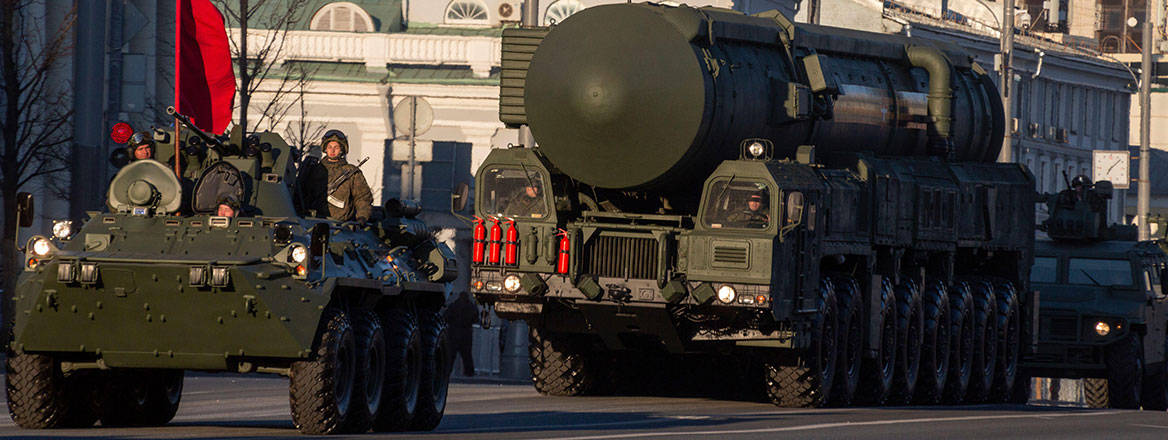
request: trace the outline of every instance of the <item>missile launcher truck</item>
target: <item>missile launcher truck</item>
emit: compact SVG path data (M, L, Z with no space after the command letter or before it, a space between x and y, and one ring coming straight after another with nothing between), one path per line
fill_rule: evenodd
M110 184L106 212L90 212L80 229L64 222L55 224L51 235L34 235L23 248L25 265L12 298L13 334L7 357L7 403L15 423L24 428L89 427L100 419L102 425L150 426L168 423L178 410L185 371L271 373L289 376L292 420L306 434L434 429L444 413L450 371L445 323L439 312L456 271L451 251L434 240L422 221L414 219L418 207L393 201L368 224L313 218L292 202L298 197L296 152L274 133L234 134L227 142L188 126L172 141L167 133L156 132L157 160L138 160L122 167ZM241 203L236 217L217 217L216 207L224 194ZM26 228L33 214L32 196L22 193L19 216ZM179 179L172 165L176 140L182 147Z
M1091 183L1081 176L1075 179L1075 186L1044 198L1050 215L1041 227L1052 239L1037 241L1031 283L1039 299L1036 319L1038 344L1036 352L1022 358L1022 376L1083 379L1085 399L1089 406L1163 411L1168 409L1168 363L1164 360L1168 345L1168 293L1162 286L1168 278L1168 254L1155 241L1137 241L1134 226L1106 225L1107 200L1112 197L1112 184L1108 181Z
M1031 346L1025 323L1034 237L1034 179L1022 165L995 163L1004 132L1001 102L991 76L959 49L905 37L793 23L776 12L749 16L725 9L622 3L585 9L551 28L509 29L504 32L500 119L509 126L528 125L538 147L493 149L477 172L471 291L502 318L526 320L530 327L530 360L535 388L544 394L575 395L599 391L638 366L620 360L623 354L712 355L717 375L748 378L750 389L782 406L988 401L1012 398L1019 355Z

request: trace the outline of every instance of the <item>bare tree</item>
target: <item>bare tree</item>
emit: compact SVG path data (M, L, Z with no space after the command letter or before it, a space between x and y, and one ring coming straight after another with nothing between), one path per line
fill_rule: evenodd
M19 269L16 251L16 196L18 192L42 181L53 183L53 179L69 169L68 152L72 114L68 84L63 84L56 69L71 53L71 30L76 19L75 10L67 12L59 22L51 22L44 14L44 0L0 0L0 142L0 196L3 200L3 236L0 252L1 265L0 284L6 292L11 292ZM9 322L9 301L0 301L0 316Z

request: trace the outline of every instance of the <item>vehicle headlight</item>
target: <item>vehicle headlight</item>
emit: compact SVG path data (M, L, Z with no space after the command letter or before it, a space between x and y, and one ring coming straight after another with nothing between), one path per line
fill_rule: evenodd
M512 293L519 291L521 286L520 279L516 274L512 274L507 276L504 280L503 285L505 290Z
M748 147L748 153L754 157L758 157L762 156L765 151L765 147L762 143L758 142L752 142Z
M71 234L72 221L65 220L63 221L54 221L52 228L52 232L55 237L63 240L68 238Z
M307 258L308 254L307 248L302 245L294 245L291 251L291 257L294 262L300 264L305 262Z
M723 285L719 287L717 292L717 296L720 301L727 304L732 303L736 298L736 290L732 286L728 285Z
M32 249L33 253L40 257L46 257L50 252L52 247L48 239L42 237L37 239L33 242Z
M1100 336L1106 336L1110 333L1111 329L1109 324L1100 320L1095 326L1096 333Z

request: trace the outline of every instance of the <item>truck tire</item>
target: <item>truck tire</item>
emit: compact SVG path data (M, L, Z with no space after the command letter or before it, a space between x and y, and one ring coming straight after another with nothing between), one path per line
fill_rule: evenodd
M411 431L429 431L435 429L441 421L446 405L452 365L445 319L441 313L432 312L423 314L420 320L422 364L417 408L410 426Z
M1019 300L1014 286L1009 281L1002 281L995 284L995 293L997 297L997 321L998 343L997 364L992 392L992 400L1002 402L1009 401L1013 396L1018 370L1018 362L1020 354L1020 336L1021 327L1020 323Z
M966 402L975 403L987 401L990 397L997 364L997 327L996 306L997 302L994 290L991 284L982 280L970 281L973 297L973 324L974 328L973 351L973 360L970 381L966 396Z
M970 381L973 360L974 338L974 314L972 294L969 283L959 281L949 290L951 334L951 356L949 374L946 383L943 401L950 404L959 404L964 402Z
M880 345L874 358L865 357L862 363L860 385L855 401L871 405L884 405L891 393L895 371L897 353L897 329L895 291L887 277L882 277L879 317L879 322L873 323L872 327L880 332L879 337Z
M366 309L354 313L354 330L357 364L352 403L352 411L342 431L349 433L364 433L370 429L373 422L381 411L385 387L387 360L384 331L380 319L374 311Z
M290 404L293 423L303 434L332 434L341 432L354 409L354 401L357 361L356 340L350 319L344 311L329 307L322 316L323 323L313 360L293 362L290 372Z
M810 333L810 346L801 352L797 357L795 365L786 365L776 354L768 357L764 364L767 395L772 403L781 407L821 407L827 404L835 377L837 352L835 344L838 339L838 324L837 303L831 281L825 278L820 281L819 297L815 308L817 312L811 317Z
M951 316L949 302L949 294L945 284L939 281L934 281L926 289L922 297L923 337L920 373L914 401L921 404L936 404L941 402L949 372L951 356Z
M1139 409L1141 400L1143 369L1143 349L1141 340L1137 335L1131 334L1124 339L1109 346L1106 351L1106 362L1108 369L1108 398L1111 408L1126 409Z
M183 370L123 370L109 372L105 384L101 407L101 421L103 426L161 426L169 422L175 415L180 404L183 381Z
M1082 385L1084 390L1085 400L1088 407L1093 408L1107 408L1110 406L1108 380L1103 378L1083 378ZM1052 399L1057 400L1057 396L1052 396Z
M385 337L386 359L384 386L382 393L381 410L373 421L372 428L375 432L403 431L409 429L417 412L422 376L422 357L421 334L418 327L418 317L409 310L398 308L391 308L384 311L381 315Z
M59 363L50 356L25 353L6 357L6 389L9 414L18 426L28 429L75 428L92 426L98 418L93 403L95 385L92 380L92 375L83 374L63 375Z
M897 309L898 351L896 372L892 394L888 403L896 405L903 405L911 403L919 377L923 338L923 320L921 294L919 288L913 279L905 277L903 282L896 287L897 297Z
M837 369L832 389L831 404L837 406L847 406L851 405L858 387L863 357L863 309L861 292L858 283L851 277L841 276L833 278L839 315L837 346Z
M547 331L531 325L529 335L529 363L535 388L541 394L557 396L576 396L590 393L595 390L598 384L597 377L596 360L582 342L568 335Z
M1168 358L1155 364L1145 364L1146 372L1143 383L1142 400L1142 406L1144 410L1161 411L1168 409ZM1165 353L1168 353L1168 337L1164 339Z

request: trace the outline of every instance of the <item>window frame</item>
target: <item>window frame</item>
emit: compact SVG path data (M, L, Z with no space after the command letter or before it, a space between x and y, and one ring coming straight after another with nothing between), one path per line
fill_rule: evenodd
M327 3L317 10L313 15L309 22L309 29L313 31L332 32L341 32L364 33L376 32L374 21L370 15L360 6L354 3L345 1ZM335 16L339 9L348 8L347 12L351 15L350 29L337 29L335 26L336 21ZM324 18L325 14L328 14L329 26L326 28L322 28L321 22ZM366 28L366 30L357 30L357 25L359 19Z

